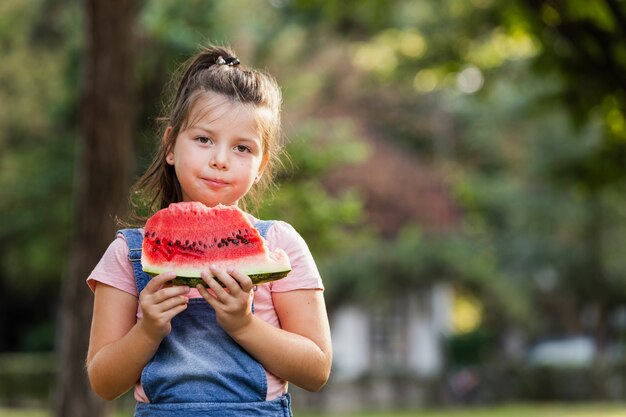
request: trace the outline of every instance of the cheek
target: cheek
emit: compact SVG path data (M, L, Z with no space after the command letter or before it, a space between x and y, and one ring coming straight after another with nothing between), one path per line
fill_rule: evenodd
M247 171L248 175L252 180L256 178L260 171L261 165L261 161L256 161L250 164L242 164L242 165L241 169Z
M181 147L180 149L175 152L174 157L175 164L183 169L188 169L197 166L202 160L202 153L192 150L194 149L185 148Z

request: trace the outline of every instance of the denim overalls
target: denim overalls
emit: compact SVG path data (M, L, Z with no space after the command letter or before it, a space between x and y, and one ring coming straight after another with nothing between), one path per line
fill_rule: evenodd
M266 401L267 383L265 369L232 339L217 323L214 309L202 298L194 298L189 300L187 309L172 319L170 333L161 343L155 355L142 371L141 382L150 403L137 403L134 417L157 416L161 417L238 416L270 416L291 417L290 396L286 394L274 400ZM142 271L141 258L142 236L138 229L123 229L118 232L124 235L129 247L129 255L133 268L138 291L141 292L151 277ZM272 221L261 221L254 225L263 237L272 225Z

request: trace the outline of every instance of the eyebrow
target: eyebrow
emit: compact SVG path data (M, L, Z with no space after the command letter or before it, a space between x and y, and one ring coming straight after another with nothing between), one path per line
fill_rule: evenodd
M257 136L252 137L246 136L239 137L238 135L235 139L241 141L256 143L261 144L262 142L261 138ZM211 135L215 136L215 132L206 126L201 126L203 125L195 124L197 125L192 125L187 128L187 129L191 130L192 129L196 129L201 130Z

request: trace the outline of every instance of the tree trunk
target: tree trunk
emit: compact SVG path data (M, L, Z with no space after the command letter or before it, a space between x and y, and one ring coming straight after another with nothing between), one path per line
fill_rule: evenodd
M93 304L93 296L86 285L85 280L114 236L116 216L123 216L126 212L132 153L134 114L134 35L137 7L137 2L130 0L86 0L86 42L82 102L80 107L81 125L79 138L76 144L76 159L74 201L74 220L71 247L67 272L62 281L59 330L57 336L59 363L55 403L55 415L59 417L97 417L106 415L109 407L91 391L85 372L85 363Z

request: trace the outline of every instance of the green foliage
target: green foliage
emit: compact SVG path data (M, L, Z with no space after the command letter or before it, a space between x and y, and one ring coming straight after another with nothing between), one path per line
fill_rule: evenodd
M452 367L473 366L488 361L487 354L485 347L493 343L485 332L481 330L477 330L472 332L457 335L453 335L447 338L446 344Z
M287 148L288 160L285 164L288 168L290 164L293 170L285 172L285 179L318 178L326 172L341 166L362 162L369 154L367 146L358 140L358 135L354 122L348 119L334 119L332 120L311 120L300 126L296 132L290 135Z
M280 176L278 189L264 206L261 213L263 217L284 219L292 224L304 238L315 255L323 255L344 251L367 242L369 231L363 228L364 216L361 199L356 193L349 190L338 196L331 195L320 183L320 177L333 168L362 161L368 155L368 150L362 142L356 141L354 127L348 120L336 120L332 121L312 120L302 126L290 139L287 149L288 159L284 164L285 168Z
M491 314L486 314L488 325L501 325L511 320L520 324L529 322L531 311L526 301L528 299L514 283L501 275L495 250L488 241L477 236L425 236L413 229L408 229L394 241L380 241L367 247L324 263L322 267L327 284L327 299L331 306L352 300L374 303L378 300L392 298L416 290L427 288L437 282L446 282L462 286L479 295Z
M467 247L489 247L492 280L478 280L486 288L489 282L507 281L510 291L503 291L502 303L537 304L536 314L546 314L546 323L562 319L572 298L578 312L591 302L611 309L623 295L625 262L617 258L615 249L624 246L623 194L626 134L623 87L623 6L613 2L589 7L585 1L547 2L449 1L433 2L394 2L394 12L383 15L384 27L377 26L359 14L324 19L324 5L298 1L284 10L288 19L297 8L312 20L310 33L321 33L322 28L333 30L351 70L353 85L361 85L347 97L330 92L329 97L360 110L365 126L422 154L447 162L457 201L464 212L464 224L458 235L468 240ZM424 266L438 259L445 265L468 261L431 253L424 245L414 247L410 259L427 269L409 268L396 255L402 246L397 242L381 242L328 266L329 295L336 284L340 295L366 297L386 292L380 282L403 282L399 275L427 284L433 274ZM323 47L312 41L307 52L329 58L327 34ZM471 279L453 274L455 281L472 288ZM340 79L331 84L343 92ZM449 246L440 252L455 253ZM485 303L491 298L482 294Z
M553 93L563 87L560 83L538 80L532 75L517 68L515 73L521 89L502 78L481 96L465 96L454 102L454 110L464 122L466 136L457 154L463 158L456 176L456 193L458 200L466 210L466 225L492 242L503 273L528 291L540 308L546 308L544 326L549 327L564 318L568 304L572 302L581 309L593 302L610 311L624 295L624 280L615 271L626 271L626 263L616 258L611 248L625 244L624 236L614 230L623 230L626 219L617 208L624 205L614 200L623 188L614 158L606 155L607 143L602 118L597 115L581 126L574 126L568 113L561 107L554 106ZM545 99L551 106L540 105ZM580 317L569 317L576 322Z
M54 311L58 294L58 287L66 262L72 200L71 196L77 95L76 90L78 70L76 61L81 37L77 36L81 23L78 5L64 2L21 1L4 1L0 7L0 43L2 47L3 63L0 67L0 174L0 250L0 304L4 313L0 324L3 334L0 350L49 351L54 347Z
M42 2L4 2L0 27L0 36L6 49L0 74L0 102L5 103L0 120L0 216L5 220L0 227L0 253L1 277L9 291L25 291L30 286L58 281L64 262L64 249L67 243L71 202L73 126L69 125L75 100L66 81L73 50L62 44L61 39L65 36L54 24L70 23L75 9L63 6L59 11ZM29 286L24 286L24 276L29 277ZM42 21L44 14L48 20L45 25ZM42 35L46 27L46 36Z
M594 152L568 166L570 172L588 187L595 188L623 180L626 161L626 97L624 93L626 82L626 40L623 35L626 30L626 8L622 2L587 2L583 0L570 0L556 4L549 1L521 2L520 12L514 22L524 21L526 27L544 45L535 62L535 69L541 74L558 74L565 87L558 92L559 98L569 110L575 125L584 127L590 119L603 118L603 135Z

